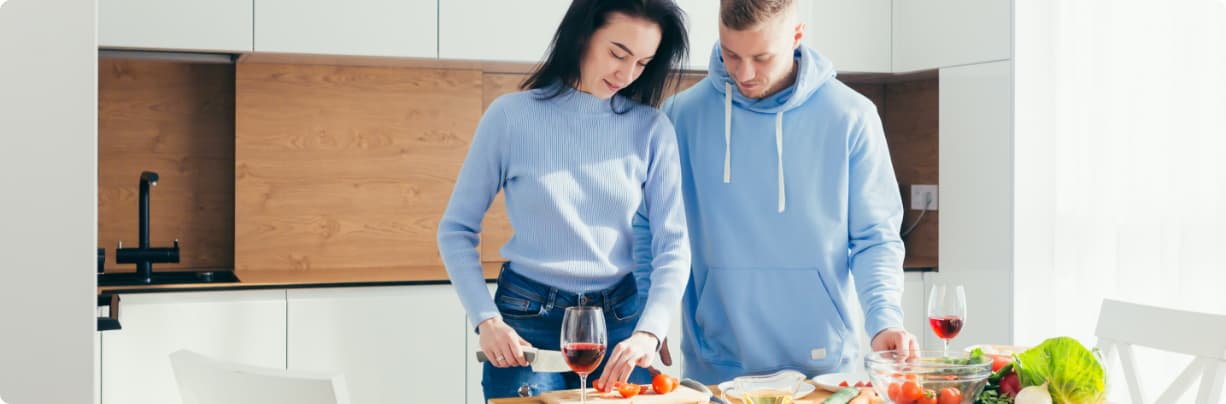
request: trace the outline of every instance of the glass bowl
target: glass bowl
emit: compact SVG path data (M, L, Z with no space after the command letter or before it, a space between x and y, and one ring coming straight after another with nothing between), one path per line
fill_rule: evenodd
M865 359L865 367L874 388L880 396L892 403L910 403L917 397L930 394L936 397L955 394L961 397L958 401L964 404L972 404L975 398L984 388L991 373L992 358L985 355L973 357L969 353L961 352L944 356L942 351L918 351L916 357L904 361L897 357L893 351L882 351L869 353Z

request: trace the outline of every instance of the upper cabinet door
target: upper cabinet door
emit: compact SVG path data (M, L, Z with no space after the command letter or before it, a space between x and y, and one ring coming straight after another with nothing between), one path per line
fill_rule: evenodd
M252 51L252 18L253 0L216 0L202 1L180 0L104 0L98 2L98 46L104 48L117 48L240 53Z
M438 50L440 59L449 59L518 62L536 63L543 61L556 30L571 2L567 0L444 0L439 2L438 17Z
M719 1L711 0L676 0L678 4L686 14L686 24L688 25L689 61L683 68L689 70L707 71L714 44L718 39L719 17Z
M985 62L1012 59L1012 0L903 0L893 2L893 71L898 73Z
M437 58L437 32L438 0L359 0L345 1L299 0L255 0L255 20L254 51L261 52L368 56Z
M812 10L800 9L801 14L808 16L805 42L831 61L838 72L858 72L887 73L892 72L891 61L891 0L814 0L810 2L802 2L804 8L812 6Z

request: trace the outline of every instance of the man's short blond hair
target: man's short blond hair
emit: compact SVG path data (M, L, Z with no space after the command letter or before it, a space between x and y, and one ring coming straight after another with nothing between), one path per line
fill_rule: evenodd
M795 5L795 0L720 0L720 19L722 24L731 29L740 31L755 27L761 23L791 11Z

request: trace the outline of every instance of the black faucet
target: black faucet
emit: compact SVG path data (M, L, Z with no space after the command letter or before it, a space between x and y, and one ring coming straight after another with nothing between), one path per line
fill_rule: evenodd
M178 263L180 255L179 241L175 239L173 247L151 247L149 237L149 195L151 186L156 186L158 179L157 172L141 172L139 192L139 248L124 248L121 240L116 250L116 262L121 264L132 263L137 264L136 283L153 283L152 268L152 263Z

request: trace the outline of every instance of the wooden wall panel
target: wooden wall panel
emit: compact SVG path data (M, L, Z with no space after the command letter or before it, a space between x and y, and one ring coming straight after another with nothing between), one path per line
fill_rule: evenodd
M236 268L246 271L375 268L442 266L436 246L437 225L445 207L482 110L482 83L480 71L266 64L240 64L237 71L235 253Z
M154 264L154 270L181 268L231 268L233 264L234 218L234 65L193 64L110 59L99 59L98 146L98 247L106 248L108 272L134 271L134 264L115 265L115 246L120 239L128 246L138 246L138 181L141 171L158 171L160 180L150 193L150 233L152 246L170 246L177 237L181 242L181 255L179 264Z
M939 83L936 78L885 84L885 129L892 160L903 197L904 211L904 230L916 221L919 211L910 209L910 184L938 184L939 151L939 124L938 119ZM919 225L906 240L908 264L915 266L934 266L936 262L938 243L939 203L937 211L927 212Z

